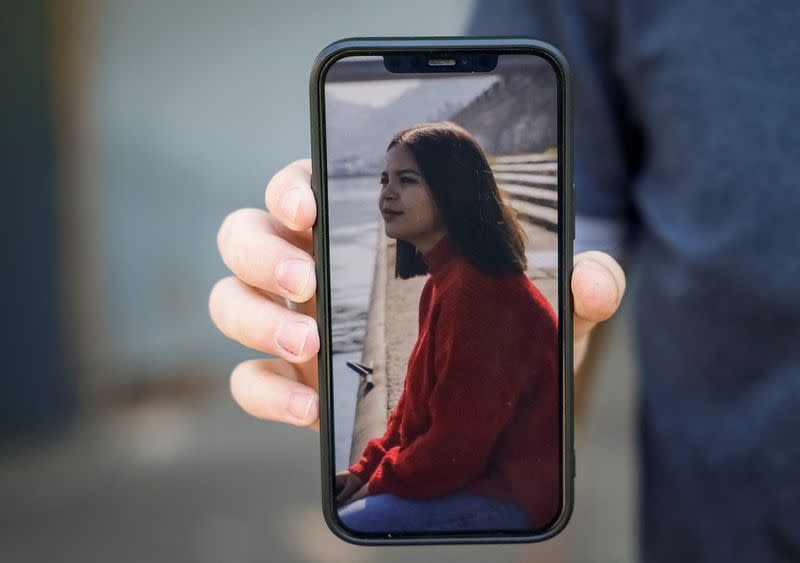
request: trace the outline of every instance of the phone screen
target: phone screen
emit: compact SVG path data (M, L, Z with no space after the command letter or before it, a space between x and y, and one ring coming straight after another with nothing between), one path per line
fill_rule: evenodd
M529 534L545 531L562 512L562 382L559 337L560 237L565 235L559 224L559 86L556 72L548 60L533 54L474 55L433 58L400 54L392 56L347 56L336 61L324 75L324 125L332 365L330 376L336 514L344 527L360 535Z

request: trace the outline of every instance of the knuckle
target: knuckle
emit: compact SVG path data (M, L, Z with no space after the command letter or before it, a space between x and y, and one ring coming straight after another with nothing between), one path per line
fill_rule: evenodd
M223 220L218 230L216 239L219 252L224 255L225 250L228 246L228 242L230 238L231 224L237 211L235 211L228 214Z
M247 411L249 410L250 385L247 374L248 370L248 362L242 362L233 368L229 378L229 387L231 395L240 407Z
M213 285L209 293L208 304L209 312L210 316L217 326L221 326L221 310L223 305L224 297L223 297L225 288L228 283L228 278L222 278Z
M236 233L241 227L242 223L250 218L255 213L260 213L259 210L252 208L242 208L230 212L223 220L217 234L217 244L224 259L236 245Z
M242 337L242 320L247 313L248 309L239 291L240 283L238 279L234 275L223 279L219 284L217 307L217 312L221 327L226 334L232 338L241 341Z

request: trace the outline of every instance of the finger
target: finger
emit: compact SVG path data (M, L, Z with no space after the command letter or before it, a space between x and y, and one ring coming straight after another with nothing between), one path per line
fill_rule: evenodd
M319 414L319 399L315 390L290 377L277 373L276 368L279 360L271 359L256 359L243 362L234 368L230 378L230 387L233 398L246 413L261 419L292 424L298 426L307 426L317 423Z
M319 338L317 325L314 319L291 310L267 298L234 276L221 279L212 289L209 299L209 310L212 320L223 334L252 349L280 356L291 362L305 362L316 356L319 349Z
M587 335L596 324L609 318L615 313L619 306L625 291L626 283L624 272L618 263L607 254L595 251L587 251L575 256L571 282L574 304L574 339L580 339Z
M367 486L366 485L359 488L348 500L348 502L354 502L361 499L365 497L369 494Z
M361 485L350 478L346 483L345 488L338 494L336 499L337 503L343 504L344 503L351 499L352 496L357 492Z
M249 285L274 293L296 302L304 302L312 297L316 289L316 282L313 259L308 253L277 234L271 218L266 212L256 209L240 209L229 214L222 223L217 236L217 242L223 262L236 276Z
M339 505L343 503L353 494L354 490L353 484L351 479L346 478L343 482L341 491L336 495L336 501Z
M352 494L354 492L348 483L341 491L336 497L335 501L336 501L337 505L343 505Z
M266 205L270 213L286 226L296 231L303 231L311 228L315 221L317 210L315 199L311 186L311 161L307 159L301 159L290 164L275 174L266 187L265 199Z

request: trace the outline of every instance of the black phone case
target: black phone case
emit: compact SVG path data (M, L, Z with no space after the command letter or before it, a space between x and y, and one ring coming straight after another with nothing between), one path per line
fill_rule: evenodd
M317 295L317 316L321 339L318 366L320 398L320 436L323 512L326 522L334 534L348 542L363 545L404 545L522 543L542 541L559 533L568 523L573 509L575 462L573 439L573 373L571 276L574 232L574 186L572 176L572 106L569 70L564 56L552 45L528 37L377 37L344 39L331 44L321 51L314 62L310 78L310 113L312 156L312 185L319 212L313 231L313 246L318 284ZM515 53L539 55L549 61L558 77L558 230L559 237L558 302L560 362L562 401L562 511L553 524L541 533L447 534L354 534L339 521L334 501L334 438L333 431L330 277L329 255L324 90L326 72L335 61L345 56L385 55L390 53L431 52L454 53L477 50L502 54Z

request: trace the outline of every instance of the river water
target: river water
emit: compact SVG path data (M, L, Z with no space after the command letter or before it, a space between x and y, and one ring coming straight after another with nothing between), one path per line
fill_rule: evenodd
M328 189L331 278L331 293L334 427L336 470L344 469L348 466L356 402L358 375L345 365L346 361L360 361L362 351L375 264L378 229L380 218L377 205L380 185L377 177L329 178Z

